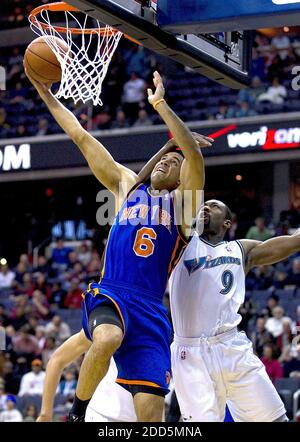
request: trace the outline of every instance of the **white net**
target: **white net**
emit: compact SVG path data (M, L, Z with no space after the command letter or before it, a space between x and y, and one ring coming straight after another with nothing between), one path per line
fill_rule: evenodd
M93 105L103 105L100 97L102 89L102 84L107 72L109 64L116 49L120 39L123 34L106 25L104 28L96 19L94 28L88 30L87 26L88 16L82 13L82 20L79 20L71 11L65 11L61 12L65 17L65 22L64 27L51 25L51 12L46 9L39 12L39 14L34 20L30 20L31 29L38 35L44 37L46 42L53 51L60 63L62 72L60 86L58 92L54 95L58 98L72 98L76 104L80 100L84 103L92 99Z

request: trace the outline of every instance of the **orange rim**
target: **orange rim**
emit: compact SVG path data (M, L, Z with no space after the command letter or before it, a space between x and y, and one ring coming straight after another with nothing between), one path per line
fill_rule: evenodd
M42 23L37 17L37 15L46 10L54 12L83 12L79 10L79 9L64 2L56 2L39 6L32 10L28 18L31 23L37 26L41 26L43 29L48 30L52 28L58 32L63 33L71 32L73 34L81 34L83 30L84 34L97 34L110 36L115 34L120 31L113 29L109 31L105 28L88 28L84 29L72 28L67 29L66 27L55 26L53 25L50 26L45 23ZM135 39L125 34L123 34L126 38L136 44L141 45L141 43Z

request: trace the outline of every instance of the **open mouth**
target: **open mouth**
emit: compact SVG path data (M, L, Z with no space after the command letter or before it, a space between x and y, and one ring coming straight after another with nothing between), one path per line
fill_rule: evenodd
M158 172L165 173L167 172L167 169L162 166L160 166L154 171Z

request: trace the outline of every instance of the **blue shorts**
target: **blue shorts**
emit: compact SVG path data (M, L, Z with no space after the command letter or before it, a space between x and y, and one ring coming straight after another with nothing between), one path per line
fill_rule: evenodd
M145 299L132 293L128 293L128 289L120 288L113 288L102 284L92 283L84 294L82 305L82 318L83 328L87 338L92 341L88 326L88 319L91 312L96 308L109 302L115 306L120 315L123 324L124 338L120 347L114 355L114 359L118 369L118 377L116 382L128 389L132 386L142 386L158 388L160 393L167 394L171 373L170 345L171 341L171 328L166 308L155 300Z

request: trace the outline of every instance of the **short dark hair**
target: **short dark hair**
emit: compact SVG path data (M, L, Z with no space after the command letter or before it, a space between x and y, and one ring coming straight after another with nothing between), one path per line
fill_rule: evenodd
M279 296L275 294L270 295L267 299L267 301L271 299L272 299L277 302L279 302Z
M184 155L180 147L176 146L174 146L170 151L170 152L174 152L180 154L184 159Z

